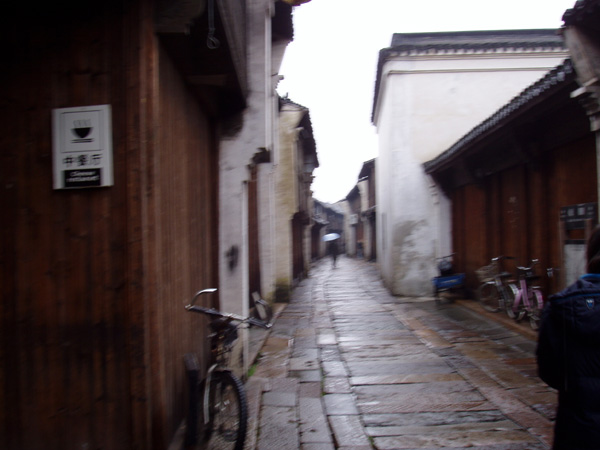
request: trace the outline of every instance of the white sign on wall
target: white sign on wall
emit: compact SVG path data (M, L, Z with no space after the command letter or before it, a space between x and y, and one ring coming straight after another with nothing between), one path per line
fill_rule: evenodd
M113 186L112 130L110 105L91 106L53 109L52 115L53 137L53 167L54 189L87 188L109 186Z

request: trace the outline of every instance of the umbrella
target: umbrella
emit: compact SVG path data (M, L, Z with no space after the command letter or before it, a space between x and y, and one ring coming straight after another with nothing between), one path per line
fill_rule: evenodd
M322 239L326 242L338 239L341 236L337 233L330 233L325 235L324 235Z

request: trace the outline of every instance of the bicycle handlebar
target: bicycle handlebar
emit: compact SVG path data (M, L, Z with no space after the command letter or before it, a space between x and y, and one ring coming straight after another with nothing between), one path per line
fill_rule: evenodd
M515 258L516 257L508 256L500 255L502 256L499 256L492 258L492 261L499 261L505 259L509 259L514 260Z
M237 321L241 323L247 323L252 326L256 326L267 329L271 328L272 324L253 317L245 317L230 313L225 313L213 308L208 308L194 305L195 300L203 294L216 292L217 288L211 288L209 289L205 289L196 293L193 298L191 303L185 306L185 310L212 316L227 319L227 321Z
M535 265L539 263L539 260L537 259L532 259L529 267L517 266L515 267L519 270L523 271L527 271L532 270Z

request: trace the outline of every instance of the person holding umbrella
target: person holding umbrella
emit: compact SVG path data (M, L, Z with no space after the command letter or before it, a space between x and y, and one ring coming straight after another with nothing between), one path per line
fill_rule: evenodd
M337 233L329 233L325 235L324 234L323 239L325 242L329 242L329 252L332 258L333 266L335 269L337 258L339 251L337 241L341 236Z

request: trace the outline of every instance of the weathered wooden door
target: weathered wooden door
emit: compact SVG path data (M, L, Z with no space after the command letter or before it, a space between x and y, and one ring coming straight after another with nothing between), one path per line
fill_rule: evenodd
M304 276L304 267L303 244L303 227L301 213L296 213L293 218L292 223L292 242L293 264L293 276L294 280L301 280Z
M258 170L256 165L250 166L250 176L248 184L248 244L249 250L248 254L249 272L249 291L250 295L254 292L260 292L261 286L259 235L258 206L258 178L257 174ZM249 297L248 302L252 301Z

